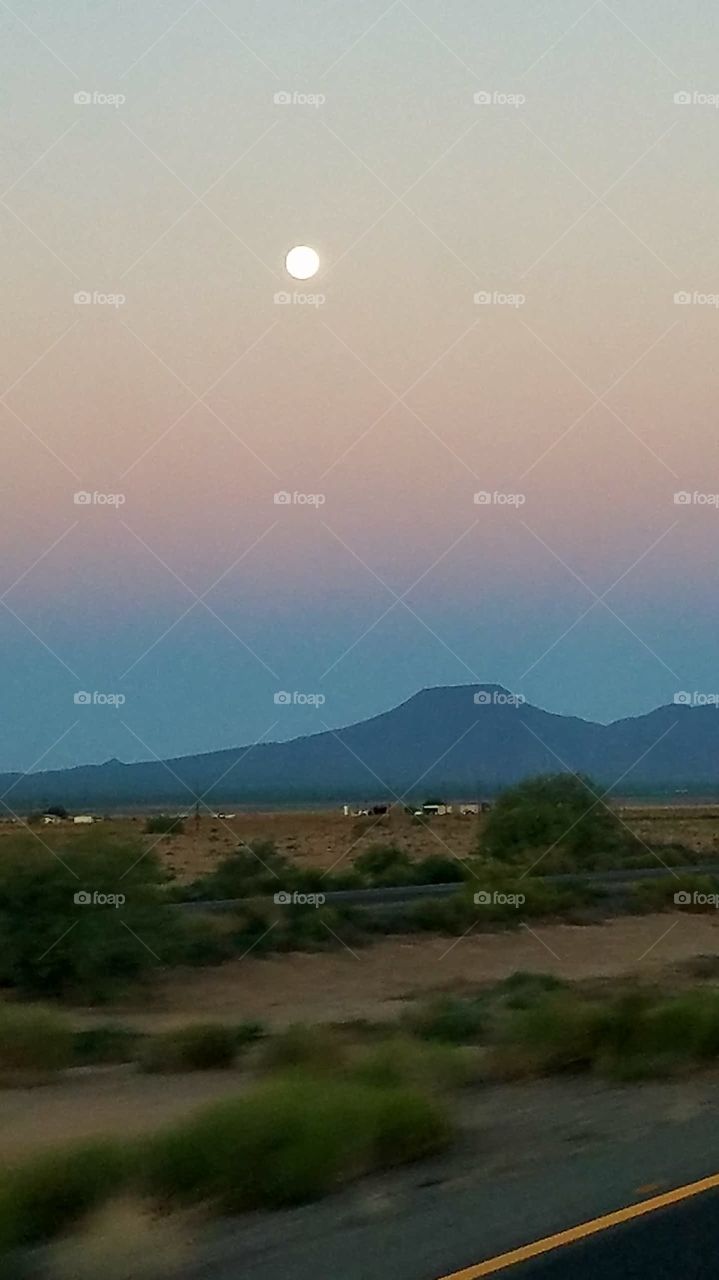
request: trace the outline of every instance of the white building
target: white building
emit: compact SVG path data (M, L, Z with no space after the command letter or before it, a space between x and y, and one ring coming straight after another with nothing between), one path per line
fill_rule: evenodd
M92 824L96 819L91 815L75 815L73 819L74 824Z

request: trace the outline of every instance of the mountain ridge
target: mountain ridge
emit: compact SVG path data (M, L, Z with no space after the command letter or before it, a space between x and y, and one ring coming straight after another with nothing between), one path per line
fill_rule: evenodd
M78 765L63 769L0 775L0 794L7 791L6 812L61 803L71 808L172 804L190 806L197 796L212 804L280 800L289 801L417 798L430 790L471 797L492 792L532 774L569 770L589 773L607 788L623 786L625 790L686 787L701 791L714 787L719 776L719 717L714 706L665 705L646 713L605 724L548 711L524 701L497 683L427 687L393 708L335 730L327 727L286 741L252 743L211 752L130 763L112 759L98 765Z

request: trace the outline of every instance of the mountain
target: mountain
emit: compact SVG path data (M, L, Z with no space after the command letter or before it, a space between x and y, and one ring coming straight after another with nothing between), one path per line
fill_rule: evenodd
M7 793L7 805L17 813L59 802L72 809L171 804L190 808L196 796L212 804L338 800L376 800L408 796L417 800L434 791L471 799L532 774L568 770L586 772L605 785L624 792L686 788L695 792L713 790L719 777L719 715L715 706L665 705L645 715L605 725L551 713L518 701L499 685L468 685L424 689L396 708L356 724L279 743L264 743L199 755L129 764L114 759L104 764L28 774L0 774L0 795Z

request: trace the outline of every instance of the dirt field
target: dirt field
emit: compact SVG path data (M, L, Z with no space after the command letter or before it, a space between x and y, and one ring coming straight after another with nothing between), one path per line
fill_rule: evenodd
M354 857L373 842L393 842L418 859L436 852L464 859L478 848L485 819L454 813L422 825L414 822L396 805L385 817L346 818L340 810L313 810L263 811L239 813L232 819L214 819L208 816L186 819L183 835L155 836L144 835L145 816L128 817L105 822L101 831L154 848L168 867L183 883L215 868L219 859L244 842L256 840L273 841L280 852L299 864L330 868L349 867ZM622 818L649 845L678 842L700 856L719 855L719 806L627 806L620 809ZM40 836L66 839L71 843L77 832L87 834L87 829L64 823L57 826L34 828ZM3 838L18 832L17 825L0 823L0 854Z
M121 1014L129 1023L148 1030L211 1018L225 1021L258 1020L275 1028L299 1021L314 1023L358 1018L391 1019L398 1015L402 1001L432 992L499 980L519 969L552 973L564 978L608 977L628 973L652 975L694 955L719 953L719 921L714 914L665 913L621 918L601 924L582 926L555 924L452 938L422 935L386 939L354 952L347 948L328 952L275 953L259 959L251 955L213 968L175 971L161 979L152 998L122 1005Z

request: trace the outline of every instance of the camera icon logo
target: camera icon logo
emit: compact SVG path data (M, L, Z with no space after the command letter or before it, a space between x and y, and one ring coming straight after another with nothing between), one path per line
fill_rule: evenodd
M489 291L484 290L474 293L474 301L475 305L490 305L492 302L492 295Z
M491 892L484 890L474 893L474 903L477 905L491 905L492 901L492 896Z
M692 701L692 694L686 691L679 691L674 693L673 702L677 705L691 705Z
M492 101L492 96L490 92L486 91L479 91L474 94L473 98L475 105L490 105Z
M274 695L274 704L282 706L289 705L292 703L292 694L287 691L277 691Z
M92 895L87 891L79 891L74 894L74 903L77 905L90 905L92 902Z
M674 894L674 903L677 905L691 905L692 901L692 894L685 889Z
M73 300L76 305L89 305L92 301L92 295L87 291L76 291L73 296Z
M292 901L292 895L287 891L279 891L274 894L274 903L280 905L291 905Z
M292 103L292 95L286 91L278 91L273 96L273 103L276 105L287 105Z
M474 494L474 505L490 505L492 501L492 495L486 491L481 491Z
M78 91L73 96L73 100L76 105L86 105L92 103L92 95L86 91Z
M90 705L92 701L92 695L86 691L79 691L74 694L73 702L77 705Z
M692 100L692 95L687 91L678 91L673 96L674 103L680 105L689 105Z
M289 305L292 301L292 297L290 293L286 291L280 291L274 294L274 303L280 305Z
M290 493L286 491L279 491L274 494L274 505L290 505L292 500Z
M485 706L490 704L492 700L492 696L490 692L486 690L479 690L474 695L473 700L476 705Z
M674 494L674 505L687 505L691 503L691 494L686 491L679 491Z
M86 491L79 491L74 494L73 499L75 505L90 505L92 501L92 495Z
M676 291L673 296L673 300L676 305L690 305L692 301L692 296L690 292L686 291Z

